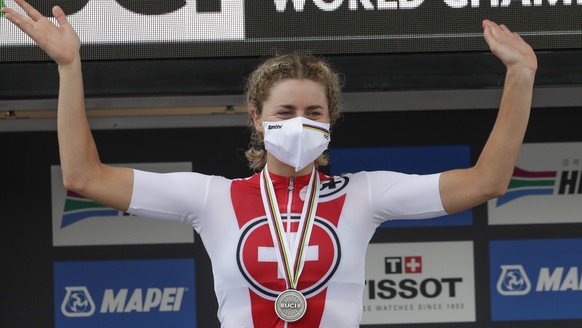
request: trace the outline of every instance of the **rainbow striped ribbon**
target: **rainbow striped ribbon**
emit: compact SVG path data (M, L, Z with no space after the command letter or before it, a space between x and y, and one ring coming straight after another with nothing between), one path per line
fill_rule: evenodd
M303 266L304 262L305 250L308 245L318 204L319 194L319 176L314 166L312 171L299 223L298 234L292 249L287 241L280 212L279 210L274 188L266 165L261 174L261 193L274 245L277 250L279 265L285 269L284 275L288 288L296 289Z

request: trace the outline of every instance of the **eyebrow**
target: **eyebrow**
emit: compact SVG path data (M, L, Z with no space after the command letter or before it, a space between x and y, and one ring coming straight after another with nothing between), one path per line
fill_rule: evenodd
M320 109L324 109L323 106L319 105L309 105L311 106L307 106L306 110L313 110ZM280 105L280 107L288 109L296 110L296 107L293 105L287 104L285 105Z

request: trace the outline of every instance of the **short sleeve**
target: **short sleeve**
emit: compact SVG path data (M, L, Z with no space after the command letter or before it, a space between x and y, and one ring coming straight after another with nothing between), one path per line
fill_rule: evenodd
M380 221L404 219L423 219L437 217L447 214L443 207L440 195L439 186L440 174L420 175L414 175L385 171L378 171L376 172L368 172L368 181L371 207L375 219Z
M128 212L131 214L149 218L173 220L191 224L195 229L199 228L199 219L204 210L207 198L209 186L212 176L189 172L169 173L156 173L134 170L134 180L132 197Z

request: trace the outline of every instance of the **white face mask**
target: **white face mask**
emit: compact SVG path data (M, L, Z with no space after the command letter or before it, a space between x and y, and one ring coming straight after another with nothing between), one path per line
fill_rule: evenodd
M301 117L275 122L263 122L264 132L264 139L265 149L279 160L284 163L295 168L296 173L314 161L326 150L330 140L330 136L329 132L330 124L317 122Z

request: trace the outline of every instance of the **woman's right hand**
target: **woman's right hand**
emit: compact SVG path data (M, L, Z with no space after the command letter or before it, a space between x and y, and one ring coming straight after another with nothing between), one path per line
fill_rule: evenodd
M5 18L14 24L25 33L58 64L62 66L69 64L79 57L80 41L79 37L68 22L64 12L60 7L56 6L52 9L54 17L57 19L58 26L54 24L41 14L29 4L23 0L14 0L25 12L27 16L22 15L11 9L6 7L2 8Z

